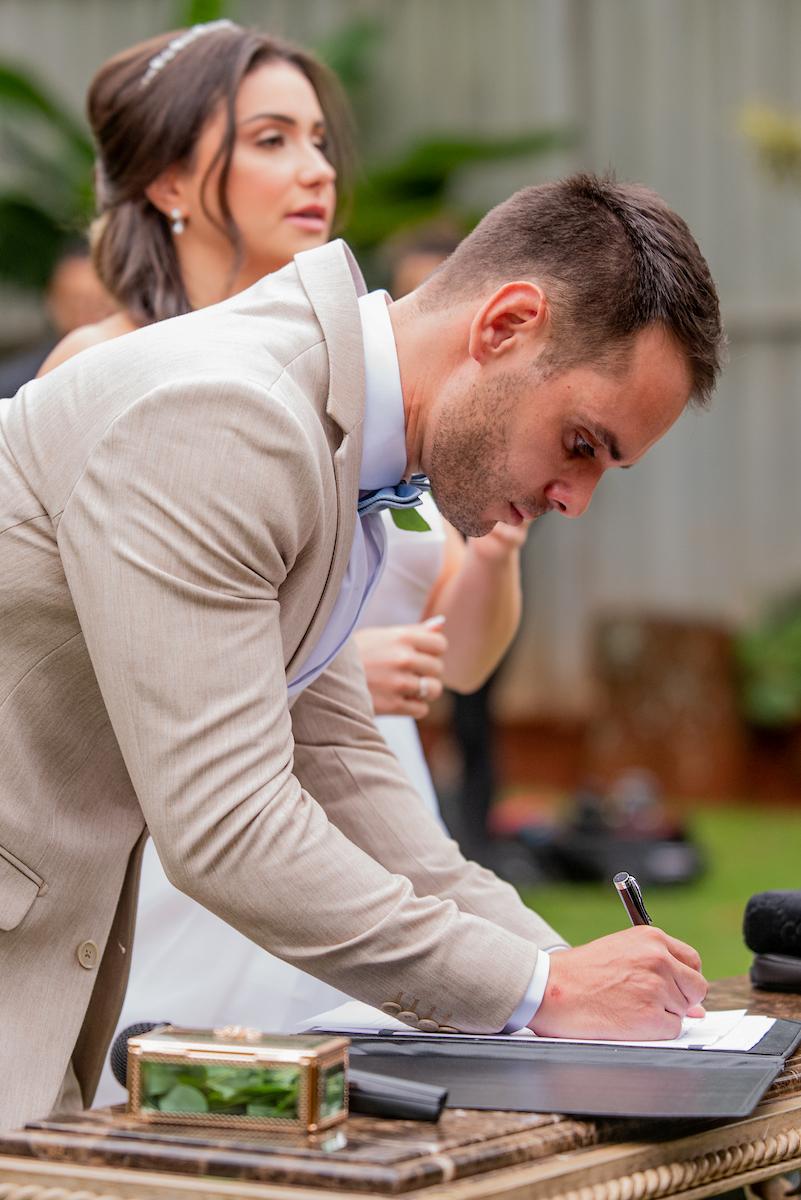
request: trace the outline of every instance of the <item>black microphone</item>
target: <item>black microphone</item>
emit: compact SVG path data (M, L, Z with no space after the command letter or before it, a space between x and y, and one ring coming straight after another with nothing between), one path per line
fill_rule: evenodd
M349 1108L351 1112L388 1119L437 1122L448 1098L448 1090L439 1086L350 1068L348 1068Z
M749 973L752 985L758 989L786 992L801 992L801 890L761 892L749 898L744 914L743 931L745 942L755 954Z
M123 1088L127 1088L128 1050L128 1040L148 1033L157 1028L172 1024L166 1020L158 1022L143 1022L132 1024L121 1031L114 1040L109 1055L110 1066L115 1079Z
M447 1100L448 1090L437 1086L359 1070L348 1069L349 1111L363 1115L399 1120L438 1121ZM123 1088L127 1088L128 1040L146 1034L171 1023L166 1021L156 1022L142 1022L128 1026L116 1036L110 1052L110 1064L114 1077Z
M750 898L745 909L743 929L744 939L748 947L756 954L775 954L801 958L801 890L759 892Z

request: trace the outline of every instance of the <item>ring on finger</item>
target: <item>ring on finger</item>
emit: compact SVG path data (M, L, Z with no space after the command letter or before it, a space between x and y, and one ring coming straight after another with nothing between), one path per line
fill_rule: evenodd
M429 696L429 679L423 675L418 678L417 699L421 701L426 701Z

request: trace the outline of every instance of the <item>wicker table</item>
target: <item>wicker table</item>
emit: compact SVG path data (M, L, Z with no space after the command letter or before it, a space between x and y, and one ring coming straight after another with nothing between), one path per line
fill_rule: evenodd
M318 1142L253 1135L223 1137L210 1147L125 1136L104 1111L0 1136L0 1200L162 1200L267 1197L271 1200L322 1200L324 1194L350 1200L396 1196L411 1200L483 1200L489 1196L513 1200L650 1200L703 1198L801 1167L801 1055L797 1053L752 1116L732 1122L661 1125L656 1140L653 1123L626 1121L581 1121L552 1114L522 1114L449 1110L437 1125L352 1118L343 1136L323 1138ZM748 1007L750 1011L801 1019L801 997L752 992L745 978L715 983L712 994L715 1008Z

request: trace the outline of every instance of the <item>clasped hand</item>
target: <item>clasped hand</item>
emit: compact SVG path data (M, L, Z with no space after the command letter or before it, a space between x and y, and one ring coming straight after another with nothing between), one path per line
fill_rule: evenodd
M619 1040L654 1040L678 1037L684 1016L701 1017L708 984L700 972L701 958L692 947L652 926L637 926L608 935L578 947L551 953L549 978L544 998L529 1027L541 1036Z
M358 631L355 638L365 671L368 686L376 715L404 715L419 719L426 716L430 704L442 694L443 661L448 643L443 633L429 621L416 624L369 628Z

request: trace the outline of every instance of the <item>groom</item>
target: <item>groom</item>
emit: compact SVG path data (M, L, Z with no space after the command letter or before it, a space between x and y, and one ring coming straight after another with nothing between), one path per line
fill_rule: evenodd
M125 984L139 853L147 825L172 882L273 953L423 1030L495 1031L528 1025L546 1035L670 1037L706 994L696 951L655 929L630 929L570 950L558 936L493 875L464 860L423 807L373 726L364 678L347 639L382 564L382 532L373 494L424 471L443 515L468 536L551 512L580 516L605 469L631 466L667 431L690 401L705 402L716 378L722 341L717 299L707 267L684 222L646 189L583 176L519 192L490 213L429 282L394 305L365 289L343 243L322 247L221 305L139 331L78 356L0 406L0 1029L0 1080L0 1128L45 1114L60 1097L90 1102Z

